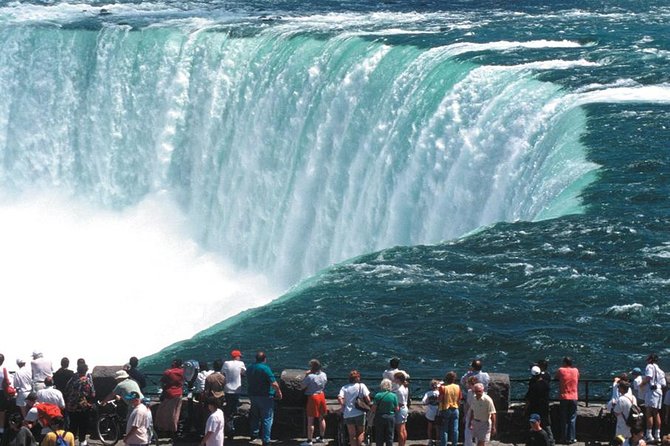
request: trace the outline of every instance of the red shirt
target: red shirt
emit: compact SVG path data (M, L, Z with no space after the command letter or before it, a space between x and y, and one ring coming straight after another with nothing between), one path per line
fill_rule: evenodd
M578 400L578 388L579 372L576 367L562 367L557 370L556 376L559 381L559 399L566 400Z
M173 368L165 370L163 374L161 380L163 390L168 398L174 398L181 397L183 393L184 374L182 368Z

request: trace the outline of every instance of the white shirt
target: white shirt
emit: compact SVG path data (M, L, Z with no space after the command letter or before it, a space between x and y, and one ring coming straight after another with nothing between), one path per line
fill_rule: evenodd
M16 371L13 378L13 385L19 393L23 393L27 394L32 391L32 376L31 369L25 366L23 366Z
M626 421L628 417L633 403L637 404L636 398L632 394L630 391L626 394L619 397L613 409L614 414L616 415L616 428L615 435L623 435L626 439L631 436L630 428L627 424Z
M224 415L220 408L218 409L210 415L207 420L205 428L205 433L211 432L213 433L206 442L206 446L222 446L224 443Z
M354 406L355 402L358 397L363 397L371 395L365 384L361 383L349 383L341 388L338 394L338 400L340 397L343 401L343 418L352 418L363 414L364 413Z
M226 378L226 381L224 389L225 393L241 393L242 382L241 377L245 374L246 370L245 364L239 360L230 360L224 362L221 372Z
M44 382L45 378L53 375L53 369L51 361L45 358L41 357L42 358L32 359L31 364L32 378L33 382Z
M402 407L407 406L408 397L409 393L408 388L404 386L398 386L394 391L398 399L399 406Z
M65 404L62 392L52 386L44 389L39 390L36 395L37 402L50 403L56 405L60 408L65 408Z
M208 376L214 372L213 370L204 370L199 372L194 383L194 389L197 393L201 393L204 392L205 382L205 381L207 377Z
M126 425L126 434L134 427L138 427L134 435L128 438L127 444L147 445L151 441L149 428L151 424L151 414L148 408L143 404L138 404L132 411L129 416Z

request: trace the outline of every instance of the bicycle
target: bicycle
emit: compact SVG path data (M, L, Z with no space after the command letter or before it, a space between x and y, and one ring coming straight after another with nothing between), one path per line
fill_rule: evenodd
M96 425L96 432L99 439L105 446L114 446L117 442L123 438L126 430L126 420L119 408L119 404L115 401L111 401L105 405L99 402L96 403L98 415ZM153 427L153 423L150 416L150 422L148 427L149 433L150 443L159 446L159 438ZM103 412L101 416L99 412Z

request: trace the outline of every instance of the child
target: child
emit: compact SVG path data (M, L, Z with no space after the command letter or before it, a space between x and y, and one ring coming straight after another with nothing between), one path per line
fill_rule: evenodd
M427 420L427 424L428 446L433 446L435 443L434 437L437 438L437 432L440 428L439 423L435 423L438 412L438 402L439 394L438 389L441 383L438 379L432 379L430 385L431 389L425 393L422 399L422 404L426 407L425 416Z

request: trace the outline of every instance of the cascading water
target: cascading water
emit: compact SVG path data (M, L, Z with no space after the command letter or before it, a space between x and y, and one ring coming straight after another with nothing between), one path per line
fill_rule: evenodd
M281 25L240 39L207 27L188 30L155 26L136 31L127 26L104 27L98 30L26 26L3 28L0 79L2 180L5 189L54 185L99 204L119 209L136 204L149 194L165 190L178 199L198 240L242 268L263 273L286 286L333 263L384 247L439 242L497 221L528 220L554 215L553 207L578 211L576 196L556 198L596 166L586 161L579 139L585 120L580 110L572 108L555 85L533 80L533 71L563 66L476 66L452 58L463 49L449 46L430 49L389 45L348 33L320 39ZM588 63L580 60L565 67Z

